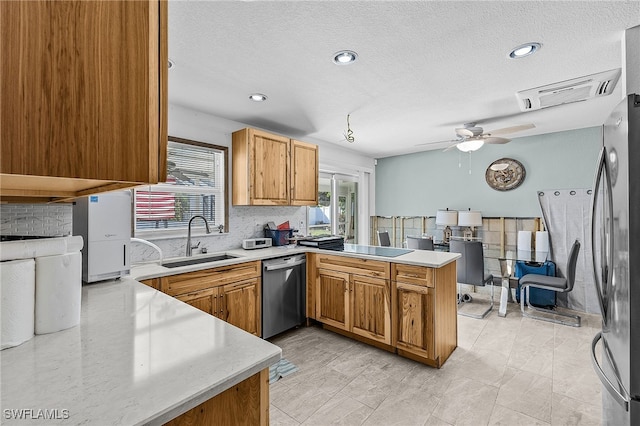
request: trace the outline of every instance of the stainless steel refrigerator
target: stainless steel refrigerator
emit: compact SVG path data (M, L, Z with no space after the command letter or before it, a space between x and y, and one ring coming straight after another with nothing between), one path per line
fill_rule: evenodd
M602 331L596 334L591 347L593 365L603 385L603 425L640 425L640 94L630 94L614 110L604 125L603 144L599 159L592 200L592 215L591 222L593 267L602 316Z

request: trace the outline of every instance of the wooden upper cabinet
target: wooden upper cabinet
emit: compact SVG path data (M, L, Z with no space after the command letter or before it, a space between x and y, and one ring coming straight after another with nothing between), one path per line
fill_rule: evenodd
M317 205L318 177L318 146L289 139L288 137L277 135L255 129L246 128L233 133L232 138L232 200L234 205Z
M35 1L0 2L1 90L1 158L0 162L1 194L3 198L18 197L66 198L146 183L155 183L166 180L167 108L167 1L61 1L43 0Z
M319 177L318 162L318 147L315 145L295 140L291 140L291 197L290 204L293 205L305 206L309 205L313 206L318 205L318 181Z

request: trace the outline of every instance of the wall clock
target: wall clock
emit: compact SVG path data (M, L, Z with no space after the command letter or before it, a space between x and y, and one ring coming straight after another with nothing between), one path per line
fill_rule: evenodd
M524 166L517 160L509 158L501 158L490 164L485 173L485 178L488 185L492 188L499 191L505 191L514 189L521 185L525 178L526 172Z

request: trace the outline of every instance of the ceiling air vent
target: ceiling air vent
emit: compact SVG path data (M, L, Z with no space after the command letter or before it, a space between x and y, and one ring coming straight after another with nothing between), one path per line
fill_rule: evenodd
M586 100L601 96L606 96L612 93L621 75L621 68L616 69L548 85L517 92L520 108L523 111L535 110L563 104Z

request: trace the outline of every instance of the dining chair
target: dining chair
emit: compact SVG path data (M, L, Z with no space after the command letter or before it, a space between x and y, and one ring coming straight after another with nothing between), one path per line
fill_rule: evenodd
M572 291L575 283L576 268L580 246L579 240L575 240L570 252L567 267L566 277L559 277L535 274L526 274L519 279L520 289L520 303L523 316L541 320L576 327L580 327L581 323L581 316L559 312L555 310L532 306L529 302L529 288L537 288L554 291L560 293L567 293ZM535 311L544 312L552 315L555 317L547 317L534 314L528 311ZM574 319L569 322L560 319L556 319L555 316ZM525 310L525 303L527 308Z
M377 231L378 238L378 242L379 246L383 246L387 247L391 246L390 239L388 231Z
M407 236L406 239L407 248L412 249L425 250L429 250L434 251L434 246L432 238L427 238L412 236Z
M470 295L466 294L462 295L459 294L458 310L458 314L461 315L479 319L486 317L493 308L494 304L494 297L493 274L485 274L483 245L481 241L450 240L450 252L460 253L462 256L457 261L457 281L458 285L463 284L478 286L490 285L490 301L486 309L478 314L464 311L463 304L470 303L474 303Z

